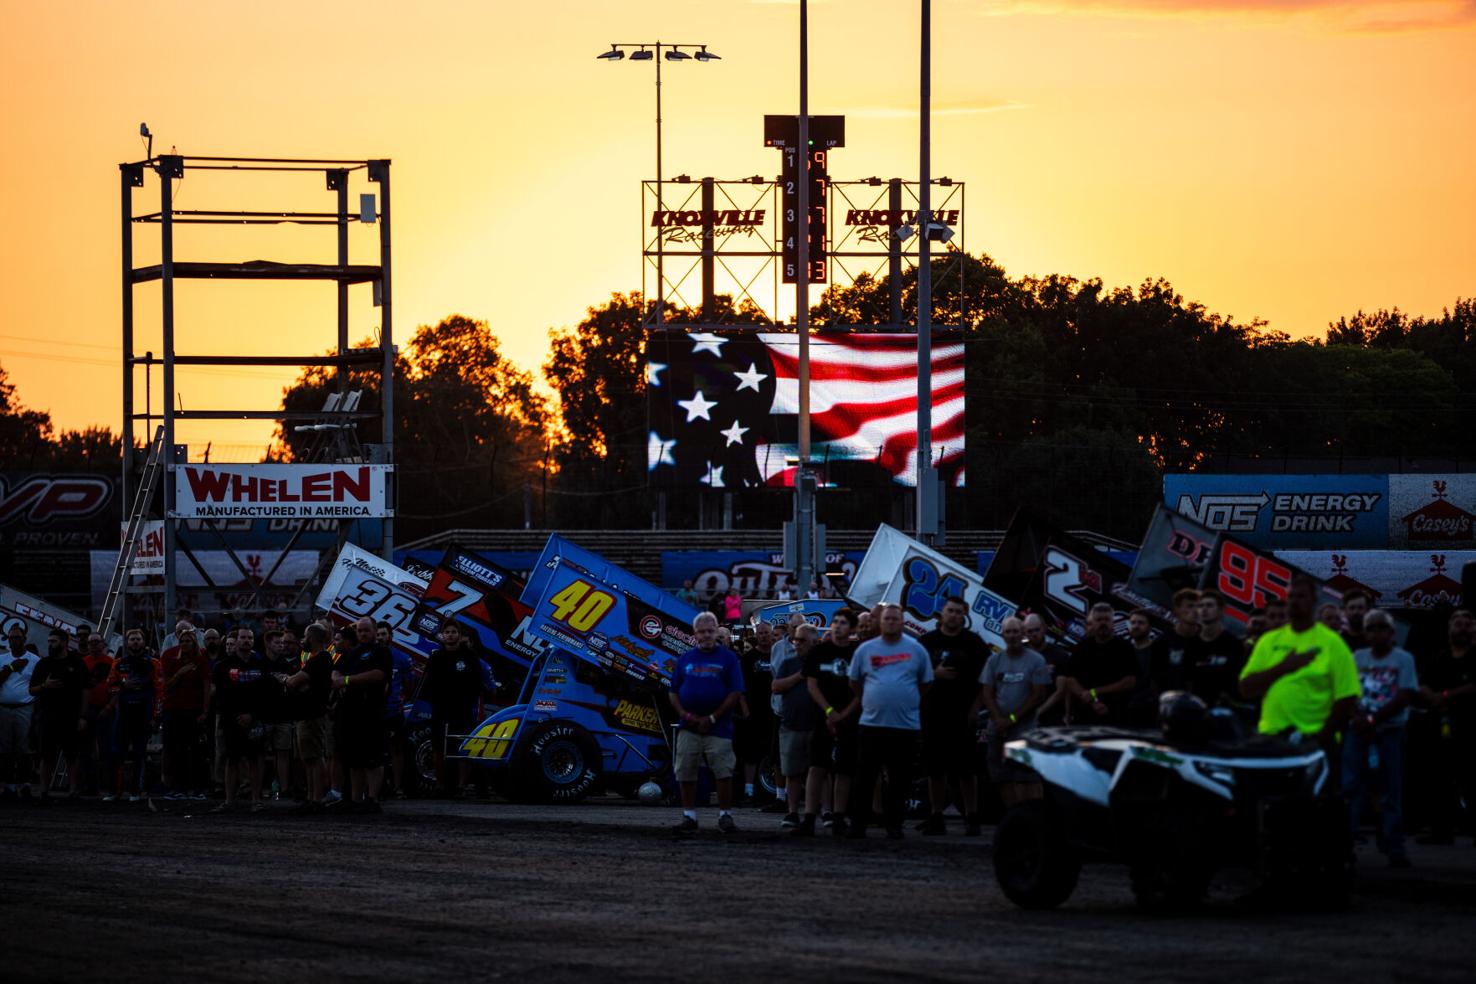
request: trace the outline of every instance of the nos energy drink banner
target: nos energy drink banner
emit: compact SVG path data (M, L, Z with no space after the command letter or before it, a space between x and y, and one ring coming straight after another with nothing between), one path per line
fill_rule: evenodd
M1164 502L1171 509L1213 531L1232 535L1241 541L1259 547L1325 549L1379 548L1388 545L1390 532L1389 475L1249 475L1192 473L1164 475Z

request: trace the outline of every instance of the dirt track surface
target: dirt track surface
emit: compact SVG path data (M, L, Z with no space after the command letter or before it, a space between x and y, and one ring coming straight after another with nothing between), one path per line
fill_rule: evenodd
M1416 848L1413 871L1392 871L1365 854L1357 903L1343 914L1251 914L1224 903L1183 918L1152 918L1136 913L1121 869L1087 868L1074 898L1058 912L1025 913L1008 904L992 881L988 837L854 842L796 842L778 833L777 816L739 811L740 833L724 839L705 810L701 835L680 841L666 831L676 811L623 804L552 808L417 802L390 804L382 817L299 818L280 807L258 815L199 816L200 804L168 804L173 813L91 803L0 807L6 845L0 853L1 964L5 980L528 980L744 979L827 980L1156 980L1469 979L1476 948L1476 848Z

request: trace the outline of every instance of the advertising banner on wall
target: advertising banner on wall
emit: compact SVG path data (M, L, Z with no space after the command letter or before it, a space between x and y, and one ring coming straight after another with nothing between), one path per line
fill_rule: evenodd
M785 566L782 553L763 551L662 551L662 586L674 591L690 580L700 596L724 595L731 586L744 598L774 598L783 587L799 594L792 571ZM836 583L838 589L851 579L864 554L858 551L847 552L831 551L826 554L823 572L841 572L845 580Z
M1476 474L1420 475L1389 475L1390 522L1388 543L1392 547L1423 547L1453 550L1476 547Z
M89 473L6 472L0 473L0 546L18 549L98 549L115 545L121 514L116 498L117 478Z
M1332 588L1341 593L1358 590L1368 593L1375 607L1424 609L1461 605L1461 573L1467 564L1476 563L1476 550L1449 551L1384 550L1380 551L1278 551L1277 557L1322 579Z
M1164 502L1171 508L1214 532L1231 534L1242 542L1261 547L1350 549L1359 547L1378 548L1386 544L1390 526L1390 476L1357 474L1319 475L1272 474L1256 475L1193 473L1171 473L1164 476Z
M176 550L176 578L179 589L228 592L244 589L249 591L259 585L288 589L300 585L316 574L321 552L314 550L292 550L284 556L281 550L242 551L233 559L230 552L223 550L193 551L193 557ZM94 607L100 608L118 559L118 550L90 552L91 593ZM182 607L191 607L189 602L181 601ZM276 568L269 581L266 575ZM162 574L153 574L158 578L162 581Z
M172 515L181 518L238 518L355 519L393 516L387 500L387 478L392 465L346 464L188 464L175 466L175 508Z
M129 566L129 575L165 574L165 545L164 520L148 520L142 522L138 534L138 543ZM120 544L127 533L127 524L121 524Z

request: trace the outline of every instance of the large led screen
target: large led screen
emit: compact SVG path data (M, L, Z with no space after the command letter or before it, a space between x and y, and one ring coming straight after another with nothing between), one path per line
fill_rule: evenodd
M653 334L648 345L647 382L649 405L648 470L652 483L717 488L745 488L793 485L798 451L799 377L798 336L782 332L686 332L669 330ZM812 456L829 484L854 487L883 481L915 486L917 461L917 335L896 333L826 333L813 335L810 345ZM932 349L932 457L944 483L961 487L964 482L964 344L955 337L936 337Z

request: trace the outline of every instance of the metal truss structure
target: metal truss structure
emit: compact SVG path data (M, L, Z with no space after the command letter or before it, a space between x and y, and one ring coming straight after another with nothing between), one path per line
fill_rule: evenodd
M215 587L174 517L174 468L186 460L186 448L175 441L176 422L184 420L271 420L313 432L312 453L321 460L343 460L366 455L375 462L393 463L394 373L395 350L392 326L390 161L386 159L303 159L183 156L171 153L121 165L123 456L121 496L127 515L137 514L141 521L162 520L164 537L163 615L171 618L177 604L177 552L184 555L211 588ZM283 354L259 355L179 353L175 344L175 287L179 280L224 280L332 283L337 290L337 350L331 355ZM176 366L230 366L325 367L337 370L337 391L320 411L286 412L281 407L180 409L175 380ZM331 262L220 261L176 258L176 227L186 225L272 226L286 224L336 227L336 255ZM265 175L322 174L332 205L320 211L175 209L172 202L179 182L195 171L222 172L245 180ZM135 351L135 290L157 281L161 292L162 347L158 355ZM381 316L378 344L371 348L349 348L349 288L369 284ZM301 520L266 577L250 573L223 533L224 521L192 521L192 529L212 534L248 583L268 585L311 521ZM141 423L151 438L159 421L163 481L140 484L140 457L133 440ZM349 226L353 222L378 223L378 254L373 263L350 263ZM138 407L135 390L135 366L162 368L162 413ZM158 227L160 263L134 266L135 229L140 226ZM380 408L362 411L348 381L351 369L374 373ZM138 592L161 593L158 585L135 585L127 565L131 549L120 551L120 602ZM159 208L138 214L134 199L153 174ZM359 423L377 419L381 443L363 448L356 446ZM393 519L383 519L383 556L393 551ZM357 182L365 190L350 208L350 188ZM340 545L348 534L346 521L338 527ZM133 509L140 492L147 498Z

